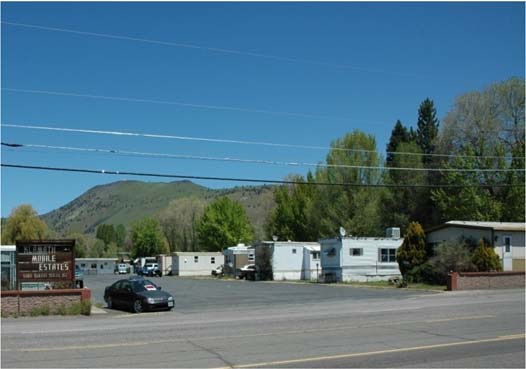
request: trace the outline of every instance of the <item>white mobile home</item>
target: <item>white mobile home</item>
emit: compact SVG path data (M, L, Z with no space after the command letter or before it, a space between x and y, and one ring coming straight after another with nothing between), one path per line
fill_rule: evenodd
M212 271L217 268L217 266L224 264L224 254L217 252L174 252L172 255L172 274L178 276L210 276Z
M247 246L243 244L239 244L228 248L223 251L225 258L225 273L230 274L235 274L235 272L246 265L255 263L255 249L251 246Z
M338 238L321 240L321 262L323 278L325 282L349 282L354 281L359 282L383 280L387 280L393 276L400 276L398 264L396 261L396 250L402 245L403 239L397 238L343 237L345 238Z
M88 275L93 274L113 274L118 260L115 258L75 258L75 264L82 270L84 274Z
M264 268L265 258L269 258L271 267L273 280L294 280L311 279L316 280L316 261L315 257L319 257L319 251L320 245L315 242L282 242L264 241L256 246L256 251L255 256L258 269Z
M156 257L156 262L157 262L162 273L162 275L171 275L172 273L172 266L173 256L168 254L161 254Z
M514 222L489 222L467 221L449 221L441 225L426 230L426 240L429 246L433 247L447 240L470 239L478 243L481 239L485 239L494 249L501 259L504 271L525 271L525 234L526 224Z

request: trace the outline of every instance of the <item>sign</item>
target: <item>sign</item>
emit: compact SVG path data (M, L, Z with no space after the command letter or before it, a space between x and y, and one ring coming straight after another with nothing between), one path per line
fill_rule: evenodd
M75 240L41 240L37 241L16 241L16 255L18 290L24 282L60 282L61 288L73 288L75 283L75 277L74 272L75 268L74 251Z

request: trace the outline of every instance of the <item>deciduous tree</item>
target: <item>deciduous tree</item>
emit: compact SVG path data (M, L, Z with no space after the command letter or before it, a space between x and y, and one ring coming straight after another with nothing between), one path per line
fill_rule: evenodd
M13 209L5 225L2 230L2 244L13 244L18 240L41 240L47 238L48 227L38 216L37 212L33 209L31 205L25 204L26 205L21 205Z
M235 245L239 243L248 243L252 240L253 232L250 222L243 207L238 203L226 197L219 197L209 205L205 209L204 213L199 222L197 229L198 238L202 249L210 251L220 251L227 247Z

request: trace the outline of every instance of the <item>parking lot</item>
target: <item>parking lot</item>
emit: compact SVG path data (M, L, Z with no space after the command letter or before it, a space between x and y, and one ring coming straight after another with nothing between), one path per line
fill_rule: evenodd
M382 299L404 299L410 296L434 293L429 292L393 289L358 288L347 285L329 285L310 283L247 281L243 280L204 278L197 278L165 276L159 278L147 278L175 297L176 303L175 310L182 313L191 313L209 309L220 310L237 307L260 308L267 306L305 304L321 301L326 302L352 300L352 301ZM85 277L85 286L92 290L92 300L94 304L101 303L105 305L103 297L105 287L120 279L128 278L132 275L91 275Z

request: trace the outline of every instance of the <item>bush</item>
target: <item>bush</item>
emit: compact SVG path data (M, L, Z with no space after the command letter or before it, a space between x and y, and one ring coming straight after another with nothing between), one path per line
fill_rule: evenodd
M425 234L423 229L419 223L415 222L411 222L406 230L403 243L396 252L396 261L398 262L401 273L404 277L407 277L409 272L413 269L425 263L427 254L426 252L425 239Z
M479 245L473 253L471 261L479 272L501 271L502 267L499 256L495 253L493 248L484 240L480 240Z
M82 300L80 304L80 313L87 316L91 315L91 302L88 298L87 300Z
M418 268L412 269L411 274L414 278L413 282L422 282L438 284L446 284L448 273L453 272L465 272L476 271L476 267L472 261L472 254L469 245L459 239L458 241L447 241L440 244L436 250L436 256L432 257L429 261Z

